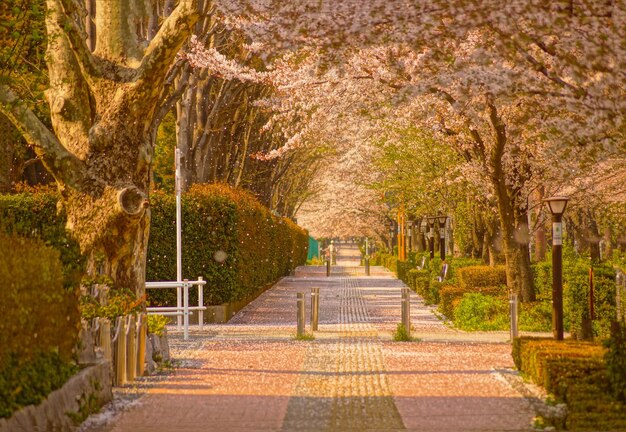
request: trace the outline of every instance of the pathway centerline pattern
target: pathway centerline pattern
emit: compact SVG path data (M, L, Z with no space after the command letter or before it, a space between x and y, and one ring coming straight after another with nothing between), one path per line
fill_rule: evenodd
M173 331L172 352L181 365L167 376L142 380L143 395L131 406L106 423L91 422L85 431L321 431L529 431L534 414L529 402L503 378L499 371L511 369L513 365L506 333L466 333L449 328L438 319L419 297L412 293L411 312L415 342L394 342L391 335L400 320L400 291L404 285L383 268L374 266L368 278L358 265L358 247L350 244L339 244L338 264L327 278L325 267L299 267L293 276L284 278L223 325L211 325L202 332L192 330L192 340L185 342ZM311 287L320 287L320 313L319 330L312 341L296 341L296 292L307 294L307 331L310 309L310 291ZM129 388L117 392L119 396Z

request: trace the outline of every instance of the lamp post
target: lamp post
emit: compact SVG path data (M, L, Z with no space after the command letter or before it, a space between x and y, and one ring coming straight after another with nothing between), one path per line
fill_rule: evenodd
M439 226L440 238L440 256L442 261L445 261L446 246L445 245L445 229L447 218L447 216L443 215L439 215L437 218Z
M556 196L543 200L547 203L552 215L552 262L553 284L553 311L552 322L554 340L563 340L563 335L564 331L563 324L563 295L562 272L562 216L566 208L569 197Z
M436 217L428 217L428 223L430 228L429 237L429 244L430 258L433 259L434 257L434 226L436 219Z
M421 234L420 239L420 252L421 252L425 251L427 247L425 242L426 238L427 228L427 222L426 217L421 218L420 230Z
M393 248L394 242L393 240L395 231L394 222L392 221L390 221L389 228L389 239L390 253L393 254Z
M408 223L407 224L407 229L408 245L408 249L407 249L409 253L412 252L412 237L413 225L414 223L412 219L409 219Z

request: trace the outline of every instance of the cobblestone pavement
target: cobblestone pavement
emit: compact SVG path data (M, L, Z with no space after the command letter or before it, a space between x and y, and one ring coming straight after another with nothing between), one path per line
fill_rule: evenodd
M143 379L137 385L116 391L116 399L133 400L126 409L111 414L112 420L83 430L90 431L326 431L523 431L530 430L534 414L530 404L504 377L510 378L512 365L507 333L464 333L445 326L414 293L411 298L413 333L420 340L413 342L393 342L392 333L400 320L400 282L384 269L372 266L371 276L364 277L362 268L342 264L353 264L356 247L340 243L338 264L328 278L324 267L299 267L292 277L284 278L224 325L212 325L204 332L192 331L191 341L182 341L179 333L173 330L172 351L180 366L167 376ZM313 341L294 340L296 292L310 293L311 287L320 287L320 325ZM351 261L340 261L344 255Z

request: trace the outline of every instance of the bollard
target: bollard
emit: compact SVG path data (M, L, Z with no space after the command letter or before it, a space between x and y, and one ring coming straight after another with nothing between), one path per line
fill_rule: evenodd
M315 287L311 289L311 331L318 331L319 311L319 287Z
M184 340L188 340L189 336L189 283L188 279L184 279L183 284L183 330Z
M135 315L129 315L128 318L126 334L127 339L126 372L126 377L129 382L135 381L136 371L137 352L136 327L136 319Z
M331 266L330 257L326 262L326 276L329 277L331 272Z
M114 339L113 338L115 353L115 385L120 386L126 383L126 340L125 317L117 317L116 322L116 327Z
M199 283L198 286L198 305L199 307L203 307L203 293L204 287L203 285ZM199 330L202 331L203 329L204 312L201 308L198 311L198 316ZM203 277L198 277L198 281L201 282L203 281Z
M297 295L297 336L301 336L305 334L305 300L304 293L299 292Z
M405 328L407 336L411 337L410 336L411 332L410 308L410 292L408 288L402 288L402 299L401 303L402 309L401 307L402 313L402 323Z
M111 344L111 323L109 319L105 318L100 318L100 333L99 338L104 360L110 362L112 365L113 363Z
M510 332L511 342L518 337L518 298L517 294L513 293L510 296L509 305L510 303Z
M137 345L136 376L140 377L144 375L145 361L146 340L147 330L147 314L140 314L137 324Z

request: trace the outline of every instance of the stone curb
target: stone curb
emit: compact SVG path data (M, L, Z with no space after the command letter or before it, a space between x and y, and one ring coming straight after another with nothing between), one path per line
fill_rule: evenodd
M112 399L110 363L103 362L85 368L68 380L61 388L54 391L40 404L36 406L32 405L23 408L17 412L9 419L0 419L0 432L58 432L75 430L78 426L71 417L76 417L79 421L91 411L96 410Z

